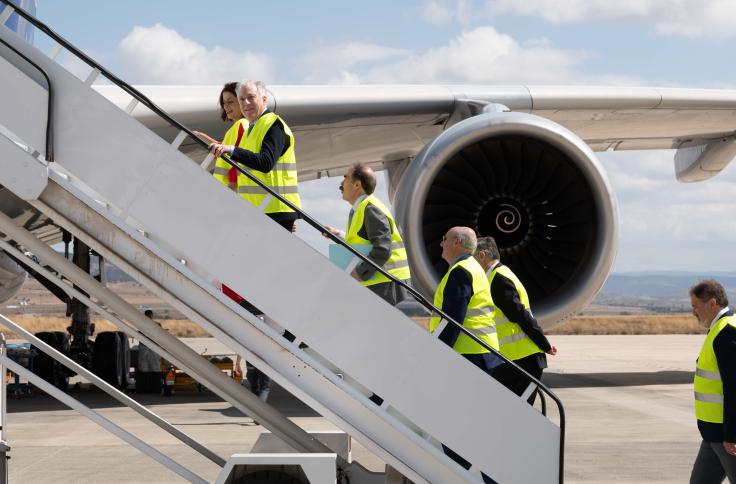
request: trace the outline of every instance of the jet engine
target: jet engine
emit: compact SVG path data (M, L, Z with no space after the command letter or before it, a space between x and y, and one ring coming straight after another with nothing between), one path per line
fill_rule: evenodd
M549 327L579 309L593 298L605 281L614 260L618 227L617 204L605 172L591 149L571 131L545 118L525 113L482 113L455 124L425 146L404 172L396 191L394 206L405 241L415 287L430 297L448 265L442 260L440 243L444 234L453 226L471 226L480 236L493 235L499 247L502 261L516 273L528 291L534 314L543 326Z

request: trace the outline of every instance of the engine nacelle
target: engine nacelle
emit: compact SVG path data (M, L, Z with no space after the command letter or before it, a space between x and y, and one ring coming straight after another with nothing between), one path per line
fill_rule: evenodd
M571 131L545 118L523 113L487 113L466 119L452 126L426 145L405 171L396 192L394 206L405 241L415 286L430 297L448 266L441 258L440 241L447 230L455 225L472 227L481 236L492 235L498 243L502 261L516 273L527 289L535 316L543 326L548 327L578 310L593 298L606 280L614 260L618 229L617 202L604 171L592 150Z

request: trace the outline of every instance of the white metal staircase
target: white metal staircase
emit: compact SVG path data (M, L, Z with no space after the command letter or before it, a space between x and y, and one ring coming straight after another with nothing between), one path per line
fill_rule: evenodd
M431 483L480 482L480 470L500 483L561 482L561 428L555 423L433 337L406 316L351 279L319 253L264 216L177 149L187 132L170 144L91 88L92 78L80 81L49 57L0 26L0 103L0 185L114 263L324 416L412 480ZM209 377L190 354L149 327L105 289L65 266L48 251L46 262L114 311L132 327L145 332L176 360L205 379ZM0 206L0 231L42 258L43 243L17 223L18 216ZM222 281L266 313L266 322L254 316L223 295L214 281ZM251 410L256 403L226 383L202 381L227 399ZM474 465L468 472L444 455L440 441ZM53 145L53 162L45 162L48 113ZM373 392L386 401L379 407L367 399ZM282 337L282 327L298 337L293 343ZM277 419L259 418L268 427L281 425ZM284 424L279 435L297 432ZM101 72L92 65L92 75ZM265 405L254 411L269 411Z

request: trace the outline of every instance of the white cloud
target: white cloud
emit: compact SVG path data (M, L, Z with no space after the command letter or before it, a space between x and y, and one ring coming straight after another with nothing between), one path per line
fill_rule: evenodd
M499 32L494 27L480 27L462 33L446 45L438 48L430 49L422 53L410 56L397 62L382 65L367 72L363 77L366 82L433 83L490 83L501 82L548 83L570 81L577 76L575 69L588 55L584 52L559 49L540 43L538 39L529 45L523 45L510 36Z
M184 37L177 32L157 22L153 27L136 26L119 44L117 54L121 66L127 73L127 77L135 83L158 84L220 84L226 80L238 80L248 77L270 81L272 77L271 61L268 56L248 51L238 52L217 46L209 49L193 40Z
M486 8L491 14L508 13L541 17L553 23L577 22L595 20L614 20L644 22L653 25L656 32L666 35L679 35L691 37L728 37L736 35L736 3L731 0L619 0L614 2L609 0L488 0Z
M555 48L546 37L534 37L521 42L491 27L487 26L465 31L442 46L418 52L407 49L363 42L313 46L298 62L299 82L310 84L413 83L524 83L639 84L639 80L615 75L591 76L582 73L581 64L592 55L586 51ZM226 79L258 78L270 83L275 68L267 55L248 51L238 52L217 46L210 49L157 22L153 27L136 27L119 43L117 57L126 78L135 84L220 84Z
M345 44L331 45L319 45L311 49L302 59L303 71L308 73L304 79L305 83L352 84L359 83L360 79L356 73L350 71L351 68L359 68L363 65L404 57L411 53L406 49L396 48L361 42L350 42Z
M470 21L471 0L428 0L421 6L421 15L424 20L434 25L443 25L452 22L458 22L464 25L468 25Z
M736 266L736 253L725 248L736 244L736 220L730 215L736 211L736 201L722 195L736 191L736 168L729 167L714 178L705 182L684 184L676 181L673 166L673 151L601 153L600 157L608 173L619 202L620 214L620 242L615 271L640 270L714 270ZM713 252L720 254L718 260L712 257Z
M419 52L409 50L363 43L349 43L315 48L302 57L303 72L308 72L302 82L311 83L351 84L399 83L422 84L442 83L473 84L510 83L517 84L556 84L565 83L609 85L637 85L643 83L638 79L621 75L592 75L584 73L582 63L594 55L584 50L568 50L555 47L547 37L536 37L520 41L489 26L484 26L464 31L444 45Z

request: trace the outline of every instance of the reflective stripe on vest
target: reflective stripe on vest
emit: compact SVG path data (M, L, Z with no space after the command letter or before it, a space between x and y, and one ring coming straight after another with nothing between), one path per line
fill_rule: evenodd
M233 123L232 126L226 131L221 144L228 145L239 145L242 141L247 128L242 124L248 121L242 118ZM229 172L233 167L222 158L217 158L215 162L215 167L213 173L214 178L216 179L226 186L230 186L229 179Z
M721 377L720 372L711 371L707 371L700 368L696 368L696 370L695 375L705 379L721 381Z
M708 394L704 393L694 392L696 402L697 401L706 402L718 404L723 405L723 395L716 395Z
M391 246L391 251L388 259L382 268L397 279L402 280L408 280L410 277L410 271L406 252L403 241L393 218L387 207L378 199L372 195L367 195L356 208L347 228L345 239L347 243L357 245L370 244L370 241L361 237L358 233L363 226L366 208L369 204L374 206L380 210L387 218L390 225L392 241ZM377 270L372 277L365 281L360 281L364 286L368 286L391 281Z
M477 336L485 335L489 335L496 334L496 330L495 326L490 326L492 327L476 328L469 328L469 330Z
M511 360L518 360L527 356L538 353L543 353L536 343L534 343L517 323L509 321L506 315L497 307L495 309L494 321L497 329L501 353ZM507 266L498 263L488 275L489 286L492 285L494 278L499 274L511 280L519 295L520 301L526 310L529 310L530 306L528 295L524 287L514 273Z
M715 423L723 423L723 414L724 410L723 399L723 387L721 376L713 346L713 341L728 324L736 328L736 317L729 313L728 317L724 315L710 328L702 347L697 361L694 382L694 402L696 418L701 421Z
M268 131L275 122L280 121L283 125L285 134L288 139L289 147L277 160L272 170L266 173L255 170L248 169L249 173L271 188L277 193L297 207L301 208L301 201L298 191L297 169L296 165L294 137L290 129L277 114L266 112L257 120L248 134L241 142L240 147L255 153L260 153L263 140ZM272 197L265 190L243 174L238 175L238 194L255 206L259 207L263 204L266 197ZM293 210L273 196L263 209L264 213L292 212Z
M486 307L469 310L466 312L466 316L476 316L480 315L493 314L495 309L489 306L488 306ZM496 330L494 325L494 332Z
M463 326L491 347L498 350L499 346L493 318L493 303L490 293L490 289L486 275L479 263L472 256L459 261L450 268L440 282L435 293L434 304L437 308L442 308L444 296L444 290L449 276L453 270L465 270L471 277L473 293L468 304L465 318L462 323ZM478 354L487 353L490 351L462 332L458 337L453 347L459 354ZM430 332L434 332L439 329L441 318L434 315L430 320Z
M268 194L267 190L262 187L257 185L253 185L245 186L242 185L238 187L238 193L243 194L259 195L263 195ZM281 195L286 194L298 194L298 186L276 186L274 187L270 187L273 191Z

